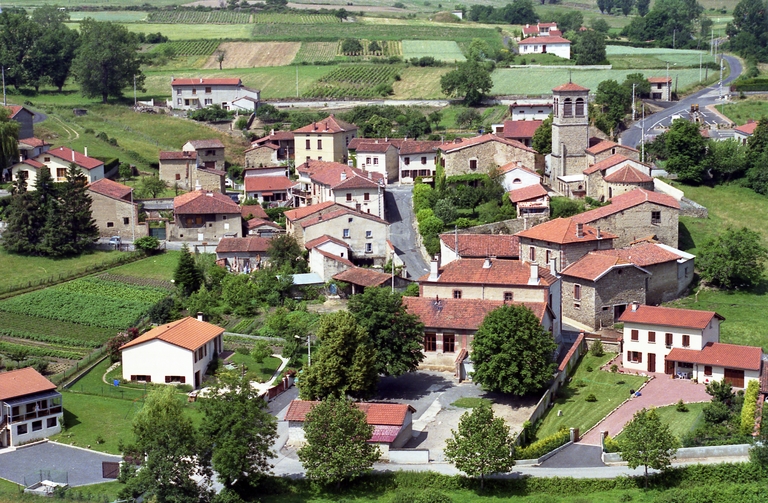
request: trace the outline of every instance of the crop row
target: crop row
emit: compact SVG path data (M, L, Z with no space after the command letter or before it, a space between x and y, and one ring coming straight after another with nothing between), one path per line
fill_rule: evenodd
M333 61L338 53L338 42L303 42L293 62L294 64Z
M30 333L42 338L33 340L43 341L42 337L49 337L66 339L79 342L75 345L86 347L97 346L102 344L116 333L115 330L107 329L100 327L65 322L32 316L4 312L0 317L0 332Z
M0 342L0 352L6 355L20 351L25 351L30 356L59 358L73 360L80 360L87 352L76 352L43 346L24 345L5 342Z
M166 47L170 47L175 55L180 56L187 56L210 55L217 49L220 44L219 40L197 40L195 41L176 41L157 44L152 50L152 52L160 52Z
M100 280L122 283L138 286L149 287L167 290L173 290L174 286L171 282L157 279L139 277L105 273L98 276Z
M285 25L275 24L254 25L251 38L255 41L303 41L310 42L337 41L346 38L351 38L375 40L452 40L458 42L465 41L470 42L476 38L482 39L491 45L496 46L501 44L501 37L494 29L470 27L472 28L421 25L398 25L367 23L337 23L333 24L311 24L302 26L297 30Z
M336 69L317 81L321 83L344 83L358 85L377 85L381 83L389 83L394 81L400 70L399 67L391 65L356 65L352 66L343 66Z
M302 25L311 24L325 24L340 23L340 20L334 16L330 15L306 14L274 13L259 13L254 16L254 23L259 24L298 24Z
M109 299L122 299L144 303L151 305L158 302L168 295L167 290L154 287L133 285L117 281L109 281L99 278L93 277L89 277L61 284L54 289L59 291L81 295L89 295L98 296Z
M38 342L43 342L51 344L55 344L61 346L87 348L95 348L99 347L103 344L101 343L93 341L88 341L72 338L52 336L11 329L0 328L0 334L18 339L23 339Z
M207 12L191 11L158 11L149 13L148 19L148 23L178 24L246 24L250 22L250 14L248 13L225 11L211 11Z

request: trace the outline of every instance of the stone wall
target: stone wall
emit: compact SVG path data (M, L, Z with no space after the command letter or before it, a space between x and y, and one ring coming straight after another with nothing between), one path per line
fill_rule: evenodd
M256 147L245 152L245 168L250 168L254 167L267 166L271 165L277 162L277 151L267 146L260 147Z
M533 152L497 141L489 141L477 145L466 147L453 152L443 153L442 157L445 168L446 177L465 174L478 173L488 174L492 167L498 167L513 162L520 161L524 166L537 170L544 168L544 160L542 156ZM477 160L477 169L473 172L469 166L470 160Z
M643 267L652 274L648 280L648 289L646 293L646 302L650 305L658 305L676 298L679 290L678 277L678 265L676 261L672 261L664 263Z
M193 179L191 183L193 189L197 187L198 183L202 189L214 192L225 193L225 187L224 176L208 171L200 169L193 169Z
M457 229L460 234L516 234L516 233L547 221L549 220L549 216L538 216L507 220L475 226L463 229Z
M563 317L570 318L598 330L603 327L612 326L614 322L614 305L627 305L634 301L644 304L646 300L645 287L646 274L635 268L618 268L611 271L596 282L568 276L563 276L562 311ZM576 284L581 285L581 300L574 299L574 288Z
M188 159L183 159L179 160L166 160L160 161L159 168L159 178L164 181L171 187L177 186L181 189L190 190L189 178L190 170L195 170L195 161Z
M92 201L91 209L94 218L99 229L99 236L105 237L119 236L124 239L129 239L133 237L135 232L136 238L142 237L147 234L147 225L138 225L138 204L132 204L128 201L115 199L89 190Z
M649 202L645 203L629 208L621 212L609 215L601 219L589 222L590 226L599 227L618 236L614 243L615 248L627 247L633 241L655 235L661 243L678 248L678 216L679 212L677 209ZM659 224L651 224L652 211L660 211L661 220Z
M681 205L680 216L684 216L696 218L701 218L705 219L708 218L708 209L705 207L687 198L683 197L681 201L680 200Z

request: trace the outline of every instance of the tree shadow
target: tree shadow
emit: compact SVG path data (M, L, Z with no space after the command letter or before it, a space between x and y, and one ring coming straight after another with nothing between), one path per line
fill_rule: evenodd
M375 399L380 400L417 400L426 397L432 393L441 391L452 386L452 382L440 375L422 372L410 372L397 377L388 376L381 378L378 388L378 392Z
M683 222L679 222L678 226L679 230L678 243L678 249L683 250L690 250L696 248L696 244L693 239L689 231L686 226Z
M78 416L72 413L72 412L65 408L63 416L64 418L64 423L67 429L81 424L81 421L79 421Z

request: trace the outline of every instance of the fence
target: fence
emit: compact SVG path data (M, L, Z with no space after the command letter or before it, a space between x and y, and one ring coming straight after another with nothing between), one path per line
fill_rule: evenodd
M69 387L77 381L81 377L104 358L106 353L106 348L102 347L90 353L86 358L75 363L75 365L64 371L48 377L50 381L57 385L59 385L74 375L80 373L75 379L74 379L63 387Z
M68 472L64 471L46 470L39 470L23 476L24 487L30 487L45 480L62 484L68 484Z
M262 395L267 402L275 398L289 389L293 386L294 381L293 377L285 376L278 384L270 388Z

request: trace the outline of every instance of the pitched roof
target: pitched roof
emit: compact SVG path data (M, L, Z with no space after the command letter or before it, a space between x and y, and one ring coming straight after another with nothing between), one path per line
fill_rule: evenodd
M599 254L593 252L589 252L578 260L567 267L560 273L564 276L574 277L591 281L597 281L614 268L623 268L634 267L648 274L651 274L632 263L618 256Z
M348 146L349 150L355 150L361 153L383 153L393 146L393 144L389 142L381 141L370 139L370 141L364 141L367 139L359 139L360 141L354 143L354 149L352 140ZM353 139L358 141L358 138Z
M356 174L353 176L349 177L345 180L339 183L332 188L336 189L354 189L359 188L378 189L380 185L372 179L362 176ZM373 173L372 171L367 173Z
M391 280L391 275L386 273L367 268L354 267L333 275L333 279L349 283L360 286L369 287L379 286L386 283Z
M597 143L586 149L586 152L590 154L598 154L607 150L618 147L624 149L637 152L637 149L624 145L619 144L609 140L602 140Z
M248 192L285 191L294 186L297 182L291 180L287 177L283 176L254 176L250 177L245 177L245 190Z
M191 140L187 142L196 150L202 149L221 148L225 148L224 144L218 139L208 139L206 140Z
M453 141L441 144L438 148L444 152L448 153L465 148L493 141L518 148L530 152L536 152L531 148L526 146L519 141L503 138L491 133L488 133L483 135L470 138L458 138Z
M266 219L258 218L257 216L246 221L245 225L248 230L251 230L263 226L267 226L282 231L282 227L275 223Z
M21 369L0 373L0 401L2 401L26 395L48 391L56 389L56 385L51 382L31 367Z
M247 236L249 237L235 238L225 238L221 239L216 248L216 253L256 252L260 252L263 253L267 251L270 245L271 239L257 236Z
M46 166L38 161L30 158L22 161L23 164L27 164L34 167L39 169L40 168Z
M653 181L653 178L647 174L630 165L625 165L614 172L604 177L604 181L612 183L648 183Z
M400 155L409 155L427 153L434 153L443 142L437 141L404 140L400 145L399 150Z
M180 78L176 79L172 79L171 85L173 86L212 85L231 85L238 86L242 84L241 79L237 78Z
M224 329L215 325L202 321L192 317L186 317L181 319L167 324L161 325L152 329L120 347L121 351L127 348L135 346L153 340L159 340L193 351L223 333Z
M318 249L314 249L314 251L319 253L323 256L327 258L331 259L346 265L349 267L356 267L351 261L346 258L338 256L324 250Z
M547 36L539 36L529 37L522 40L517 45L547 44L571 44L571 41L559 36L553 35Z
M160 151L159 154L159 160L189 160L197 158L197 151Z
M87 188L92 191L115 199L124 199L131 194L133 189L130 187L111 180L106 178L103 178L89 184Z
M284 214L287 220L293 220L291 221L299 220L331 207L335 205L340 207L342 206L332 201L325 201L325 202L314 205L297 208L285 212Z
M52 155L61 159L69 163L73 162L80 167L89 170L102 166L104 163L97 159L86 156L67 147L62 146L57 148L46 151L44 155Z
M297 167L298 172L304 173L314 182L334 188L341 185L349 179L356 177L368 180L368 182L358 180L353 183L358 184L362 187L375 186L379 180L384 180L384 176L381 173L366 171L336 162L310 160ZM357 188L347 185L344 186L348 188Z
M338 205L339 209L334 210L324 214L319 215L317 219L313 218L300 220L299 225L304 228L323 223L336 218L348 215L351 215L387 225L390 224L385 220L368 213L363 213L342 205Z
M562 91L589 91L589 89L576 84L572 82L568 82L570 83L563 84L554 88L553 87L553 91L561 92Z
M696 363L700 365L717 366L747 370L761 370L762 348L758 347L747 346L719 343L708 343L705 347L700 350L696 350L677 348L673 348L665 358L666 360L690 363Z
M591 174L600 171L604 171L611 167L619 164L623 162L628 162L632 160L621 154L615 154L599 162L594 164L583 170L583 174Z
M594 253L618 257L625 261L630 262L638 266L643 267L679 260L681 256L655 243L646 242L629 248L604 250L596 251Z
M444 265L441 269L437 282L428 282L429 272L419 278L419 282L427 284L438 283L505 285L515 285L520 286L529 284L531 267L529 263L518 260L510 260L500 259L490 260L490 267L485 267L486 260L477 258L462 258ZM530 286L549 286L558 279L550 273L549 269L538 267L538 273L539 279L538 283Z
M617 237L613 234L601 231L600 238L597 237L597 229L588 225L584 225L582 229L583 237L577 237L578 226L573 216L569 218L559 218L542 223L531 228L517 233L516 236L553 243L564 244L592 241L600 239L613 239Z
M415 412L414 408L407 404L377 403L356 402L354 406L366 413L366 417L368 425L377 425L402 426L405 421L406 417L408 411ZM315 401L292 400L283 420L304 422L307 414L321 402Z
M508 120L504 122L502 136L505 138L532 138L535 132L543 122L542 120L518 121Z
M252 142L252 146L259 144L268 142L281 141L287 141L294 140L294 133L291 131L276 131L268 135Z
M202 190L197 190L178 196L174 200L174 212L181 214L241 214L240 207L229 197L221 193Z
M625 322L688 328L703 329L707 327L714 317L722 321L726 319L715 312L709 311L695 310L643 305L638 305L635 311L632 310L631 306L625 310L619 319L620 322Z
M519 257L519 238L515 235L487 234L460 234L446 233L440 235L440 239L447 247L455 252L456 243L458 240L459 256L465 258L480 258L493 257L511 259L515 259Z
M30 138L19 139L17 143L32 147L39 147L51 144L46 141L35 137L28 137Z
M15 105L7 105L3 107L7 109L10 111L10 118L15 118L21 111L25 110L29 113L33 115L35 114L23 106Z
M589 223L638 205L648 202L676 209L680 209L680 203L672 197L661 193L648 191L641 188L637 188L616 196L609 200L611 204L588 211L571 217L574 221L582 223Z
M336 133L348 131L354 131L358 129L356 125L337 119L334 114L332 114L326 118L303 127L297 129L292 132L297 133Z
M509 302L475 299L459 299L447 298L443 299L422 297L413 297L403 296L403 304L409 313L418 316L426 328L440 328L460 330L477 330L487 314L496 309L506 304L513 305L523 305L531 309L541 322L547 309L546 303L528 302L519 302L513 301Z
M646 80L650 83L670 83L671 85L672 79L673 78L669 77L650 77Z
M513 190L509 192L509 197L512 202L515 203L526 201L548 195L547 190L540 184L532 185Z
M349 249L350 247L348 243L332 236L324 235L317 238L311 240L305 243L305 247L308 249L314 248L328 242L331 242L343 247Z
M240 207L242 217L246 218L250 215L256 218L268 220L268 216L264 209L259 205L244 205Z
M733 129L746 135L750 135L754 134L754 131L758 125L758 122L752 121Z
M497 173L502 174L510 172L516 169L520 169L525 171L536 176L540 179L542 178L541 174L530 168L523 165L517 161L513 161L498 168Z

